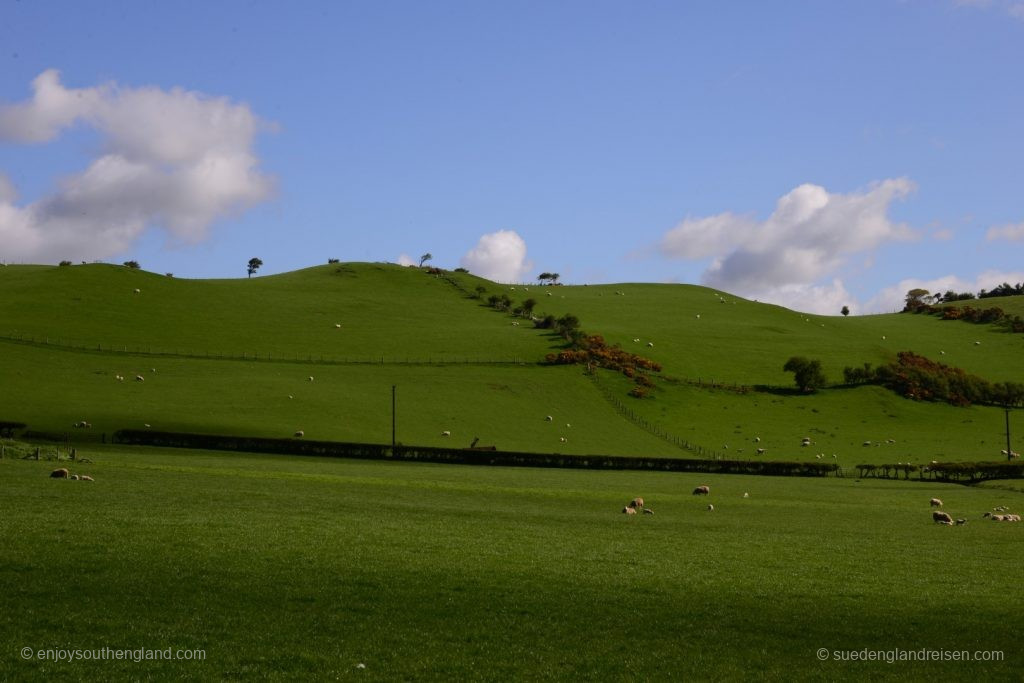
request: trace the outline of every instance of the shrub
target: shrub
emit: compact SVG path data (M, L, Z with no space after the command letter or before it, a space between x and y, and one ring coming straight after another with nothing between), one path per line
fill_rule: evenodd
M801 391L812 392L825 385L827 381L824 375L820 361L808 359L800 356L794 356L789 359L783 367L783 371L793 372L796 384Z
M123 265L131 269L139 269L140 265L138 261L134 260L124 261Z
M72 262L68 260L64 260L60 261L59 266L68 266L72 265Z

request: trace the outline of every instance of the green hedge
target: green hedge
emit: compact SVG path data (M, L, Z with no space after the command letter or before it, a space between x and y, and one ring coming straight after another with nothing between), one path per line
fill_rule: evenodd
M826 476L839 470L834 463L824 463L682 459L678 458L653 458L601 455L575 455L489 451L397 445L394 449L390 445L318 441L296 438L290 439L166 432L147 430L121 430L113 434L113 443L208 450L240 451L294 455L411 461L458 464L621 470L643 470L788 476Z
M969 483L993 479L1011 479L1024 478L1024 463L1016 462L975 462L953 463L935 463L921 466L903 463L897 464L865 464L856 466L860 476L893 479L909 479L912 473L917 474L918 478L948 482L965 482Z

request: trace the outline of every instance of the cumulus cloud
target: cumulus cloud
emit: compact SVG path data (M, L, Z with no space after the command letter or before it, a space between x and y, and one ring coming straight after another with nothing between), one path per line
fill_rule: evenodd
M660 252L668 258L711 261L701 278L705 284L742 295L814 312L835 313L835 303L848 295L840 280L822 281L847 263L851 256L870 251L887 242L913 239L917 236L907 225L891 222L887 214L891 203L908 195L916 187L909 179L897 178L875 183L865 191L847 194L829 193L825 188L811 184L800 185L779 199L773 212L766 220L760 221L728 212L708 217L687 219L666 233L659 246Z
M418 265L418 262L406 253L402 253L398 258L397 263L402 266L411 266Z
M989 228L986 234L986 239L989 241L1004 240L1014 242L1024 242L1024 222L1016 224L1010 224L999 226Z
M1003 271L989 270L980 274L972 281L952 274L928 280L911 278L902 280L897 284L884 289L865 304L865 311L871 313L883 313L903 310L907 292L916 288L924 289L933 294L949 291L978 293L982 289L990 290L1003 283L1015 284L1024 281L1024 271Z
M476 246L461 258L460 265L476 275L498 282L508 283L525 281L533 266L532 262L526 260L527 250L526 243L516 232L509 230L501 230L481 236Z
M96 129L102 136L101 154L82 171L62 179L51 194L25 206L17 206L14 188L6 177L0 179L0 244L4 244L1 256L9 260L103 259L128 249L147 227L159 226L180 242L195 243L204 240L212 223L250 207L270 197L274 185L261 171L252 147L257 132L269 129L246 105L177 88L166 91L155 87L124 88L112 83L78 90L64 87L56 70L48 70L32 81L33 96L28 101L0 106L0 141L31 144L50 142L71 125L80 124Z

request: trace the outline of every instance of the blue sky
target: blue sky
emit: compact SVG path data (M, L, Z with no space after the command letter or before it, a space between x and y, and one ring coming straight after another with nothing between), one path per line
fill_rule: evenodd
M185 277L243 277L249 257L263 259L261 275L341 260L406 262L429 252L440 267L459 267L503 281L524 281L551 270L568 283L677 282L709 284L747 297L835 315L844 303L856 312L893 311L909 288L972 290L1024 277L1024 0L866 0L855 2L479 2L61 2L0 0L0 259L9 263L137 259L145 269Z

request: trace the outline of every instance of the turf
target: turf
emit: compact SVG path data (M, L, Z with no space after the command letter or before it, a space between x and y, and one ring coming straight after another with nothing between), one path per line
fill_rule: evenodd
M3 459L0 538L0 637L9 649L0 659L0 678L9 680L366 678L373 680L622 679L809 680L921 678L1011 680L1019 678L1022 594L1015 585L1022 525L982 522L980 513L997 505L1020 506L1020 492L903 482L621 473L462 467L104 448L83 449L95 463L70 467L94 475L95 483L48 479L53 463ZM22 648L203 648L207 656L200 662L43 662L19 658ZM1003 650L1004 661L901 663L818 661L818 650ZM962 528L934 525L927 500L941 496L948 511L972 520ZM633 495L643 495L656 515L627 518L618 511ZM693 485L711 484L710 498L690 496Z

